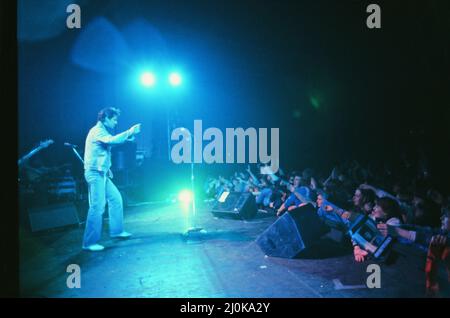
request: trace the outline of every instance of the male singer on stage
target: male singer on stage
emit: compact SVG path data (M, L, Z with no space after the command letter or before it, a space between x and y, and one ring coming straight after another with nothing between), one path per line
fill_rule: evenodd
M121 194L111 180L112 174L110 169L111 165L111 146L134 140L134 136L140 132L140 124L134 125L129 129L117 135L112 135L113 130L117 126L120 110L112 107L101 109L98 115L98 121L96 125L90 129L86 139L84 157L84 164L85 178L88 184L89 198L89 209L86 222L86 226L83 241L83 249L91 251L100 251L104 249L103 245L98 244L102 231L102 216L105 210L106 202L108 203L109 223L109 232L111 237L122 238L129 238L131 234L123 230L123 204Z

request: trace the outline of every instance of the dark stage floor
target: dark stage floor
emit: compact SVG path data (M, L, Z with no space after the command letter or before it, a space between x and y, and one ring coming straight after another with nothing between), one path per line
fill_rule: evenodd
M176 203L169 206L142 206L125 209L126 229L134 234L133 238L123 241L108 238L106 225L102 242L106 247L105 251L94 253L81 250L83 227L73 227L33 234L21 230L21 295L27 297L206 297L373 297L424 297L424 258L402 250L393 265L381 265L381 289L368 289L366 285L368 261L362 264L354 262L351 251L340 249L333 240L325 239L333 252L321 259L286 259L267 257L254 242L257 236L274 221L275 216L262 213L252 220L248 221L215 218L208 210L206 203L198 209L195 225L203 227L207 232L200 238L185 239L181 234L187 227L181 208ZM78 264L81 269L81 289L69 289L66 285L67 274L66 269L69 264Z

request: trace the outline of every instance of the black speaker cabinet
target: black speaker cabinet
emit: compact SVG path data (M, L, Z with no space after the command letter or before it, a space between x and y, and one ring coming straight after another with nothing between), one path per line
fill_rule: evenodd
M318 216L315 208L309 204L285 213L280 217L257 238L256 242L264 253L268 256L286 258L296 258L307 252L309 248L314 246L323 235L329 231L329 229Z
M71 203L64 203L60 204L55 204L51 205L41 208L29 208L28 213L29 219L32 232L40 231L50 229L71 225L80 224L76 206Z
M217 217L230 218L235 218L248 219L252 218L256 215L257 211L256 202L254 195L248 192L240 193L242 192L223 192L216 202L215 202L211 212Z

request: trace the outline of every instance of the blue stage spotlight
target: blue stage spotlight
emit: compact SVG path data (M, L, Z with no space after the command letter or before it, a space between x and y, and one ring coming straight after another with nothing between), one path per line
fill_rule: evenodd
M141 76L141 83L143 86L150 87L154 86L156 82L156 78L154 74L150 72L143 72Z
M173 86L179 86L181 84L182 80L181 75L178 73L177 73L174 72L169 75L169 83Z

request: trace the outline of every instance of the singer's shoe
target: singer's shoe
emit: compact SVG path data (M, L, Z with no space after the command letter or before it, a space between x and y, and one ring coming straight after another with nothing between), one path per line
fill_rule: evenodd
M99 244L95 244L85 247L83 245L83 250L87 250L95 252L97 251L101 251L104 250L104 246L103 246Z
M120 238L125 239L131 237L132 235L131 233L124 231L120 233L115 235L111 235L112 238Z

